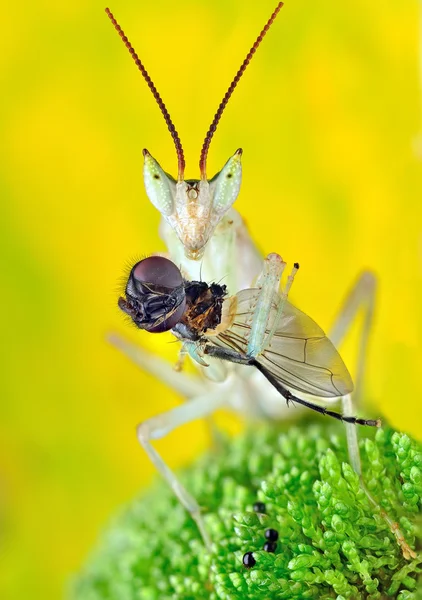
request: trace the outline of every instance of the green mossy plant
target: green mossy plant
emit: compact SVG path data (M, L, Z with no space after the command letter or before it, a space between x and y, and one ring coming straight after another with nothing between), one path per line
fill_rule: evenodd
M106 532L99 547L73 585L72 600L263 599L352 598L415 600L422 597L421 586L422 556L421 551L422 447L407 436L388 429L360 430L362 465L367 487L390 517L398 523L410 547L417 552L416 557L406 561L386 521L368 500L348 462L344 428L340 425L317 422L295 427L259 426L237 438L224 440L219 450L210 452L183 473L182 480L204 508L206 525L215 546L214 554L206 552L194 523L163 482L158 482L154 489L129 504ZM268 527L277 529L279 537L275 554L263 551L264 532ZM250 570L243 567L242 556L251 550L257 563ZM255 501L265 502L266 514L253 512Z

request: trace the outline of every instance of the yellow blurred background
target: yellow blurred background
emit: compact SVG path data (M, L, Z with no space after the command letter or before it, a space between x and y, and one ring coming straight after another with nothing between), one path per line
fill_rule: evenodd
M2 296L2 387L0 431L0 598L5 599L59 599L70 574L78 569L110 513L153 477L153 469L136 441L135 426L140 420L176 405L178 398L119 354L105 342L106 331L117 330L162 354L169 354L169 337L143 334L128 327L116 308L118 281L130 260L164 248L157 234L159 215L147 200L142 183L142 148L146 146L166 170L176 174L175 151L158 108L98 1L40 2L11 2L2 10L2 106L1 183L3 216L0 225ZM288 262L299 260L302 267L292 293L296 303L327 328L348 288L362 268L371 268L379 278L378 303L368 362L366 393L369 403L397 427L421 438L420 383L421 358L422 156L418 1L382 1L289 0L230 102L210 150L209 173L217 171L238 146L244 147L244 181L237 205L263 252L279 251ZM200 146L210 121L231 79L276 3L270 0L246 4L240 0L136 2L132 0L110 5L159 88L182 138L187 158L187 177L197 177ZM186 462L206 445L206 430L202 423L187 426L158 445L172 466ZM354 360L351 343L345 350L346 360Z

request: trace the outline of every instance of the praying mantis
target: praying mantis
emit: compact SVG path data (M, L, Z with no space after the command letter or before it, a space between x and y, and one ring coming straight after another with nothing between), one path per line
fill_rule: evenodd
M272 253L263 260L240 215L232 206L239 193L242 178L241 149L237 150L214 177L208 179L207 158L212 138L229 99L264 37L284 4L279 2L242 63L218 108L203 142L199 161L200 179L185 179L185 158L180 138L167 109L149 74L120 26L108 8L107 14L131 55L152 93L163 115L176 149L178 172L176 180L166 173L148 150L144 150L144 184L149 199L162 216L160 233L168 249L168 256L179 269L186 282L219 282L223 277L230 294L252 290L253 305L248 305L251 322L248 326L247 355L254 358L262 356L271 345L279 320L289 314L288 294L297 270L295 266L281 291L279 286L286 264L278 254ZM152 441L163 437L175 428L195 419L206 417L222 406L228 406L247 415L281 419L286 412L286 406L274 384L258 370L245 370L244 364L218 360L200 353L198 344L190 344L181 336L183 343L178 369L113 334L110 341L137 364L151 373L185 397L189 401L165 413L151 418L137 426L138 440L157 469L167 481L177 497L195 521L206 546L212 551L212 545L200 507L152 445ZM329 334L330 342L336 347L342 342L358 312L362 310L364 315L353 396L354 404L358 405L361 394L367 344L374 308L376 281L371 272L363 272L346 298ZM398 526L379 505L366 488L362 476L356 427L352 422L345 422L350 461L370 502L382 516L395 536L406 559L414 556ZM322 397L325 401L340 400L344 419L352 420L351 385L325 393L315 393L316 388L295 388ZM184 354L189 354L199 369L198 378L192 379L180 370ZM118 305L134 318L134 305L121 298ZM324 333L318 327L313 339L319 339ZM335 350L335 357L342 361Z

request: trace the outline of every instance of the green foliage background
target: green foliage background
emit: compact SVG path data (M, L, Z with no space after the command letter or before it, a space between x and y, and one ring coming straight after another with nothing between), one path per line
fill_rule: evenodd
M387 429L365 431L360 443L363 471L367 488L393 520L398 523L408 544L420 553L405 558L385 520L369 500L348 461L343 426L320 420L321 425L254 427L244 435L224 443L187 470L183 476L188 487L200 501L206 526L213 542L213 553L205 549L196 526L165 483L161 481L155 490L131 502L113 521L90 560L72 586L72 600L157 600L173 598L188 600L330 599L345 600L397 598L401 600L419 600L422 594L420 575L422 568L420 507L422 500L422 447L406 435ZM275 552L264 552L264 531L270 527L279 532ZM245 552L252 552L256 564L246 570L241 561ZM255 513L252 508L257 499L264 504L264 513Z
M104 340L107 330L128 331L116 308L117 284L128 260L164 248L158 237L158 214L146 199L141 180L142 148L146 146L169 172L175 170L174 150L158 109L104 13L104 5L96 1L12 2L3 8L0 58L3 108L1 112L0 181L3 213L0 221L1 269L3 288L1 364L0 473L1 548L0 597L56 599L70 573L78 568L110 511L150 480L153 470L135 441L134 424L175 404L178 399L111 349ZM217 170L238 146L244 147L244 183L237 205L263 252L279 251L288 262L299 260L302 267L293 291L294 301L327 328L348 287L364 266L374 270L381 284L368 368L366 395L377 413L384 413L394 426L420 437L421 291L421 131L419 3L415 0L341 3L331 0L289 0L226 111L210 152L210 171ZM188 177L196 177L200 143L226 87L274 5L268 0L247 5L239 0L136 2L132 0L110 5L145 62L169 108L186 149ZM174 467L188 461L208 443L204 425L193 424L160 443L160 449ZM131 331L132 338L162 354L175 356L169 337L150 338ZM353 371L353 337L343 354Z

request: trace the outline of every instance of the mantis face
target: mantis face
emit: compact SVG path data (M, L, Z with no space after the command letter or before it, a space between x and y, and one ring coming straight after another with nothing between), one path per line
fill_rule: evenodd
M239 193L242 173L241 160L242 150L238 149L217 174L212 179L186 180L177 181L165 172L148 151L144 149L144 181L147 194L152 204L158 209L162 216L173 229L183 245L186 257L193 260L199 260L202 256L206 245L218 223L233 204Z

